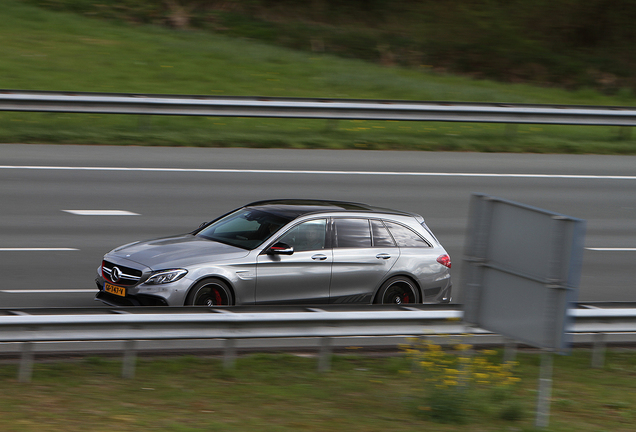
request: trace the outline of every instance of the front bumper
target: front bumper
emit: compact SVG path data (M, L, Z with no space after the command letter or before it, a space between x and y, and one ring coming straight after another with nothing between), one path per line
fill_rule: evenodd
M124 297L109 293L104 291L104 282L101 278L97 278L96 281L98 292L95 297L95 301L100 301L110 306L168 306L168 302L163 297L145 294L128 294Z

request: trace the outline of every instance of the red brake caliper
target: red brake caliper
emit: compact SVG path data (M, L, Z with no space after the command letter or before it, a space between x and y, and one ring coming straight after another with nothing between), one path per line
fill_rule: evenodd
M215 289L214 291L214 295L216 303L216 305L221 305L222 303L222 299L218 289Z

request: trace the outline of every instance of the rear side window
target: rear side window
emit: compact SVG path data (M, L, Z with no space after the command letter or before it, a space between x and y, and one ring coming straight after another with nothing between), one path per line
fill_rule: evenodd
M373 247L395 247L396 245L388 231L383 222L378 220L371 220L372 233L373 237Z
M391 222L385 221L385 223L399 247L430 247L430 245L415 232L411 229L399 224Z
M366 219L335 219L335 247L342 248L371 248L371 235L369 225L369 221Z

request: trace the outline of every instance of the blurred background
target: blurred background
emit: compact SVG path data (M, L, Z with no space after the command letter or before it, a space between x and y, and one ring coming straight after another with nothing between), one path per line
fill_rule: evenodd
M268 96L482 102L631 106L635 99L634 55L636 4L630 0L606 1L412 1L357 0L345 2L322 0L305 2L265 0L204 1L188 0L4 0L2 9L0 87L6 89L245 96ZM515 127L494 124L418 123L225 118L158 117L4 113L0 118L0 142L43 143L233 146L272 148L328 148L620 154L634 154L631 132L625 128L522 125Z

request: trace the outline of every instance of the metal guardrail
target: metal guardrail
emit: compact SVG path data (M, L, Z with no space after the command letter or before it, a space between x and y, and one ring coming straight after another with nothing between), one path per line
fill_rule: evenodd
M237 341L248 340L263 342L250 347L264 349L274 348L273 339L287 340L287 348L319 347L319 370L328 369L330 354L340 341L349 346L359 344L362 338L369 344L386 345L388 341L378 342L377 337L390 339L388 343L394 347L408 336L470 335L470 343L504 344L503 337L479 329L466 327L461 321L463 314L461 310L445 307L437 309L430 306L373 307L344 310L340 308L294 308L255 313L256 308L211 308L162 308L163 313L136 307L136 313L129 313L129 309L98 309L69 311L63 314L40 314L21 311L12 312L7 310L0 317L0 346L9 346L21 354L19 377L22 382L30 380L36 344L49 344L46 352L75 352L69 343L84 342L103 343L93 350L124 352L123 376L133 377L136 352L145 348L170 350L219 349L224 352L224 366L231 367L236 357ZM569 309L569 315L573 320L568 333L580 337L578 342L595 345L594 363L599 364L609 335L620 335L623 343L636 343L636 308L614 308ZM194 341L194 344L177 345L151 345L160 341ZM208 344L212 339L217 345Z
M79 113L162 115L199 116L222 117L226 116L241 117L304 118L367 120L438 121L504 123L630 126L636 126L636 108L616 106L591 106L485 103L430 102L389 100L374 100L260 97L235 97L147 94L131 94L0 90L0 111L60 112Z

